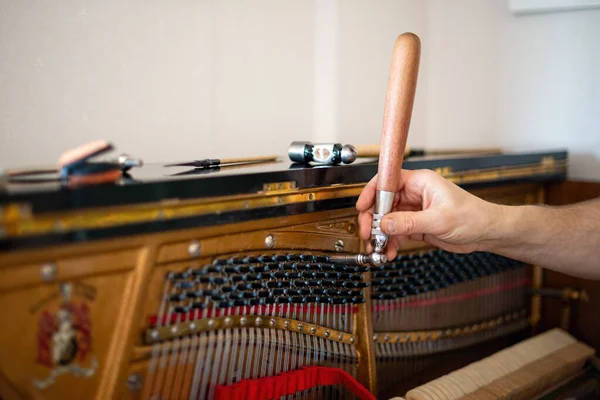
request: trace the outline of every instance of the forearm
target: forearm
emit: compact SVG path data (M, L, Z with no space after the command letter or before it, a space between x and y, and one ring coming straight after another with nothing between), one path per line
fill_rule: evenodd
M495 220L490 226L482 245L482 249L574 276L596 279L600 279L600 200L593 201L562 207L530 206L497 206Z

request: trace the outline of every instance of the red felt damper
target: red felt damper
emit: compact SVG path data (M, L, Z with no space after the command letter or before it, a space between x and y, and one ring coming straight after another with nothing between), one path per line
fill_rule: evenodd
M232 400L236 399L261 400L276 399L321 386L342 385L360 399L365 400L375 400L374 396L348 373L342 369L336 368L316 366L302 367L302 369L284 373L274 376L252 380L246 379L229 386L215 385L215 400Z

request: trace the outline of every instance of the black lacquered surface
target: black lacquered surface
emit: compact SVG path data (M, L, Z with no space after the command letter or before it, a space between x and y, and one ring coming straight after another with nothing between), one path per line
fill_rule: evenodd
M181 200L256 193L262 190L265 183L294 181L299 189L342 184L352 184L368 182L377 172L377 162L373 159L358 160L352 165L324 166L298 165L289 162L286 155L278 162L251 165L244 167L226 167L196 170L185 167L166 167L162 164L150 164L131 170L128 176L113 184L105 184L72 188L66 187L57 182L9 184L0 194L0 204L14 202L27 202L32 206L34 213L98 207L103 206L137 204L177 199ZM539 164L544 157L552 156L557 160L566 160L568 154L564 151L539 152L492 155L441 157L416 157L405 160L403 168L412 170L451 167L453 172L460 172L496 168L512 168L520 166ZM561 176L544 176L544 180Z

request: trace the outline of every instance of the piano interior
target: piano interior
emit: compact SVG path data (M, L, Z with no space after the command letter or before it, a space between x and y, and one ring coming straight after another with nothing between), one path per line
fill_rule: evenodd
M338 257L366 250L359 237L355 199L377 167L371 160L353 165L321 168L290 168L286 165L256 166L224 174L191 174L171 179L150 178L114 185L66 189L51 185L14 184L2 196L0 250L0 304L6 322L0 332L0 398L5 399L375 399L534 399L596 398L599 392L595 354L600 342L594 317L599 301L595 282L570 278L488 252L455 254L414 241L405 244L396 258L378 266L353 263ZM432 168L481 198L504 204L564 204L600 195L600 184L570 181L566 178L567 152L512 154L407 159L405 168Z

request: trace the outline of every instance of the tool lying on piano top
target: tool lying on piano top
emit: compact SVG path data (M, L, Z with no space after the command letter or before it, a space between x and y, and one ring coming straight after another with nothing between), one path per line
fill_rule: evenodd
M288 148L288 155L291 161L304 164L313 162L319 164L329 165L350 164L354 162L359 158L378 158L380 151L380 145L356 145L336 143L314 143L303 141L293 141ZM433 149L411 148L407 146L404 152L404 158L424 156L442 156L472 154L485 154L490 155L502 153L502 149L498 148L464 149Z
M536 395L542 393L582 369L586 361L594 356L594 349L578 341L562 330L557 328L523 341L507 349L498 352L488 357L408 391L405 400L425 400L434 399L439 400L462 399L530 399ZM399 396L392 400L404 400Z
M142 167L143 161L139 159L134 159L125 154L121 154L116 160L102 161L92 161L91 159L114 149L112 144L103 140L97 140L67 151L60 156L56 167L15 170L8 170L8 182L19 183L24 183L46 181L63 181L70 186L85 184L96 184L116 181L126 172L134 167ZM53 175L45 178L40 176Z
M176 167L181 166L199 168L207 168L219 166L246 164L262 163L267 162L277 161L279 157L271 155L271 156L244 157L234 158L212 159L197 160L186 162L170 164L165 165L165 167Z

